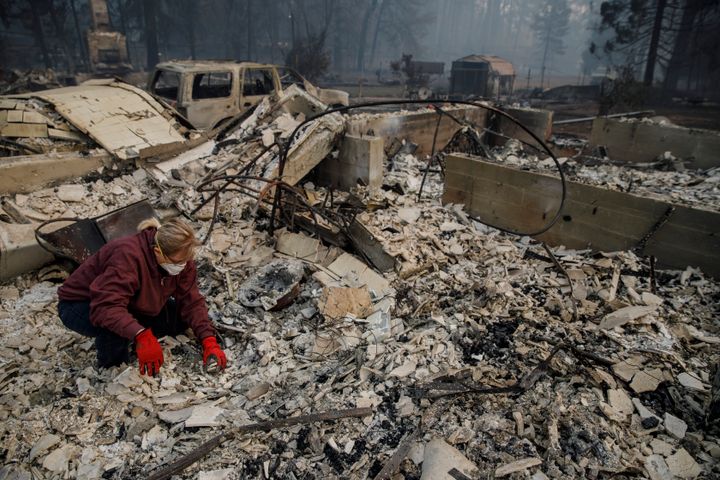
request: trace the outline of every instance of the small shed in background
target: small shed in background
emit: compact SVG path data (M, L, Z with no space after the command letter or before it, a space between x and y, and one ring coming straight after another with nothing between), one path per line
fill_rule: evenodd
M477 96L487 98L496 98L502 95L509 95L513 92L515 76L514 68L509 61L493 55L469 55L453 62L451 70L450 91L450 96Z

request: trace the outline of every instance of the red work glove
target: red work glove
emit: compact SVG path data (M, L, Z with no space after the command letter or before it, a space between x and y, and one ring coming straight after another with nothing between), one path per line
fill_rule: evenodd
M163 363L164 359L161 346L151 330L149 328L142 331L135 337L136 347L136 351L140 367L140 374L146 374L153 376L159 373L160 367Z
M203 362L206 367L211 356L214 356L217 360L217 364L220 369L225 369L227 362L226 356L223 351L220 347L215 337L211 336L202 339L203 351Z

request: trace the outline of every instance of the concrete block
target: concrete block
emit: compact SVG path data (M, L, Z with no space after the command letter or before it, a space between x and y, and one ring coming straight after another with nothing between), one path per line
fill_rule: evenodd
M502 110L520 122L542 140L545 141L549 139L552 133L553 112L549 110L536 109L530 108L521 108L503 107ZM497 115L491 120L491 129L503 135L490 135L490 145L499 146L503 145L508 141L506 137L516 138L517 139L535 146L539 146L532 136L508 118Z
M700 129L692 129L671 125L665 125L640 121L621 121L616 119L602 118L596 118L593 123L589 144L593 146L606 146L611 159L626 162L652 162L666 151L670 151L675 157L692 160L686 165L691 168L707 169L720 165L720 132Z
M39 246L33 233L38 224L11 224L0 222L0 283L23 273L37 269L52 261L54 256Z
M346 135L342 141L337 158L326 158L319 166L318 180L320 184L343 190L348 190L357 185L359 181L373 189L380 188L382 184L384 160L384 142L382 138L374 136L368 136Z

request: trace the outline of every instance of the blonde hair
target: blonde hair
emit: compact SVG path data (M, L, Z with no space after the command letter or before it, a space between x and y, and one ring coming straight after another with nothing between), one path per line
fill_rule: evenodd
M200 246L201 242L195 237L195 233L192 227L186 222L178 218L172 219L162 224L155 218L150 218L140 222L137 227L138 231L154 228L157 229L155 240L158 245L163 252L169 255L188 252L191 248Z

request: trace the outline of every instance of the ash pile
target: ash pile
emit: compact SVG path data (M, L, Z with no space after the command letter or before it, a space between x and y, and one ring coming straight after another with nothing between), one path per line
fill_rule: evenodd
M423 184L426 161L402 148L387 161L380 187L358 186L349 193L323 186L313 171L322 160L336 158L347 120L338 112L301 127L301 123L325 107L296 89L281 100L265 100L250 115L235 120L224 134L170 160L128 172L106 170L92 178L9 198L15 213L36 221L58 217L92 217L147 197L156 209L189 216L206 242L196 254L200 286L225 346L229 367L215 376L204 371L196 342L188 336L161 339L166 359L160 377L140 376L136 365L97 370L92 340L66 330L56 315L57 285L67 273L55 265L0 285L0 437L3 447L2 479L241 478L391 478L395 479L506 478L715 478L720 442L707 411L716 374L720 284L697 269L652 271L646 259L630 251L602 253L547 247L528 237L505 234L468 216L460 205L443 205L441 175L430 173ZM281 153L293 131L300 127L283 160ZM180 466L172 463L198 451L200 455Z

